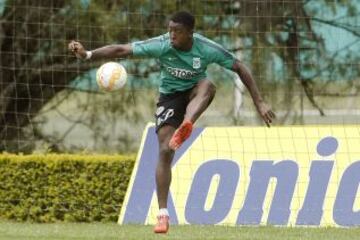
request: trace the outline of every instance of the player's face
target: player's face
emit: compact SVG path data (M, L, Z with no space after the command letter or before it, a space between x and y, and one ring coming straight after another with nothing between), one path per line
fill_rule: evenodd
M181 49L186 49L190 44L191 46L193 31L184 26L183 24L170 21L168 27L169 32L170 36L170 40L173 47Z

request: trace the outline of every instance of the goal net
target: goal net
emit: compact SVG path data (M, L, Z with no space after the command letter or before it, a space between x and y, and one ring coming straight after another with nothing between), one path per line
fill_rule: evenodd
M1 27L0 32L1 55L0 102L1 115L0 120L0 150L13 152L52 151L70 151L119 152L137 151L142 131L147 121L152 121L158 94L159 76L159 65L155 59L113 59L124 64L129 74L129 83L120 93L109 94L99 91L95 82L95 70L107 60L79 62L66 48L70 40L79 40L88 50L109 44L133 42L166 33L169 16L177 10L187 10L193 13L196 19L196 31L221 44L232 52L251 69L264 98L273 108L277 115L276 125L335 124L359 124L359 118L359 13L359 3L355 1L240 0L146 1L142 0L110 1L87 0L77 1L4 0L0 2ZM217 85L217 96L210 107L199 121L197 126L262 125L246 88L235 75L216 66L209 66L208 76Z

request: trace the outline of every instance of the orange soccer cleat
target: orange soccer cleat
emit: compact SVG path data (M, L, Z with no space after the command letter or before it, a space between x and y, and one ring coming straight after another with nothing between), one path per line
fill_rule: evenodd
M192 122L187 120L183 122L175 132L172 137L169 143L169 147L174 151L178 149L183 143L191 134L193 126Z
M169 228L169 216L165 215L161 215L157 217L158 221L154 228L154 233L159 233L166 234L168 232Z

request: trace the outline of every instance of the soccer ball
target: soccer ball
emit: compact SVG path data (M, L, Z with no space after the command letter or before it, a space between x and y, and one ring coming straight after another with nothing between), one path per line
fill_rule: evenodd
M113 91L121 89L126 83L127 79L127 73L125 69L121 64L114 62L108 62L102 65L101 65L96 74L96 80L98 85L100 89L107 91Z

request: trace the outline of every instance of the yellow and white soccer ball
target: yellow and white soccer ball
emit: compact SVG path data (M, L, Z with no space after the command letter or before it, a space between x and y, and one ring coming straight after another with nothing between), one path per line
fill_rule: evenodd
M114 62L108 62L102 65L101 65L96 74L96 80L98 85L100 89L107 91L115 91L120 89L123 88L126 83L127 79L127 73L125 68L120 63Z

